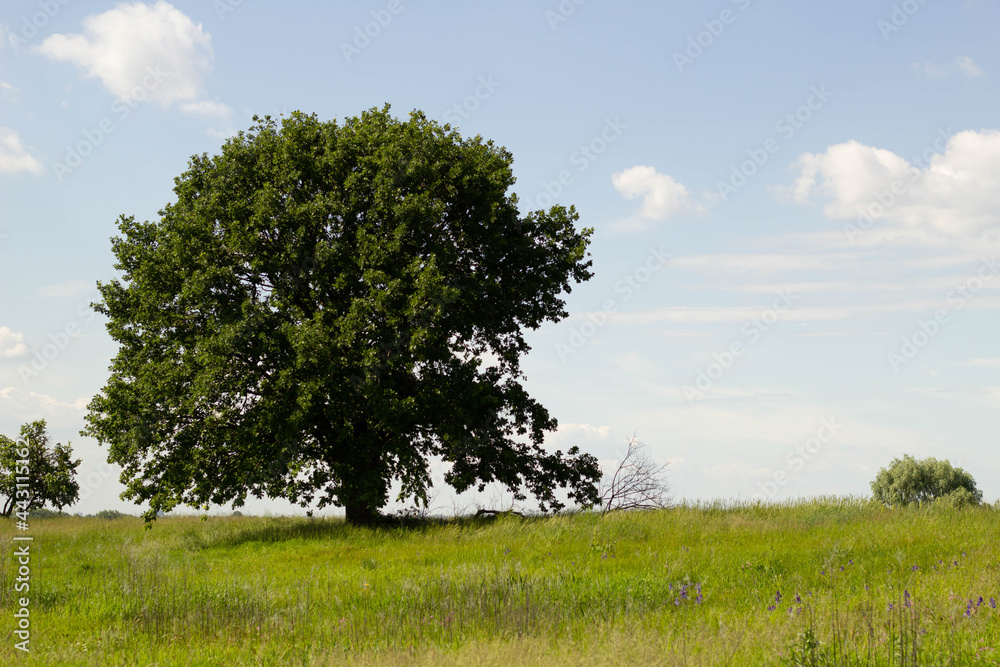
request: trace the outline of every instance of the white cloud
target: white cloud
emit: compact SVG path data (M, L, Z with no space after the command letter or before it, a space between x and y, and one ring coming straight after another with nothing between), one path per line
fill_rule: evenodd
M230 118L232 114L232 110L228 105L217 101L201 100L201 101L182 103L179 108L184 113L208 120L218 119L223 120Z
M564 440L582 440L586 441L597 440L605 440L611 433L611 426L594 426L590 424L560 424L553 435Z
M216 139L225 140L237 134L237 130L232 125L233 111L231 107L219 101L203 100L180 104L179 111L219 125L213 125L206 128L206 133Z
M714 276L720 273L741 273L748 272L766 274L799 270L812 271L854 268L858 266L858 260L862 258L861 253L793 254L751 254L718 253L712 254L684 256L672 258L669 263L670 268L699 270Z
M807 153L800 155L795 164L800 172L792 189L792 199L800 204L809 203L817 194L830 201L823 211L827 216L833 218L851 217L857 214L857 207L874 200L876 192L888 189L894 181L904 179L912 168L906 160L887 150L866 146L853 140L830 147L824 153L816 154Z
M43 172L44 168L40 162L25 151L17 132L8 128L0 127L0 173L14 174L23 171L38 174Z
M968 77L976 77L984 75L984 71L976 65L972 59L968 56L964 56L956 59L955 64L964 75Z
M585 423L565 423L559 425L554 433L546 439L548 444L559 446L578 444L585 442L605 441L610 435L610 427L606 425L596 426Z
M12 420L23 423L37 419L44 418L56 424L76 423L84 412L89 401L88 397L80 397L71 403L61 401L51 396L14 387L0 388L0 413L8 420Z
M23 334L14 332L8 327L4 326L0 328L0 358L14 358L27 357L29 353L29 347L25 344Z
M658 173L652 166L636 166L612 175L613 186L626 198L630 200L643 195L643 203L639 213L642 217L652 220L663 220L674 214L694 208L688 189L668 175Z
M989 367L1000 366L1000 358L974 358L966 363L965 366L984 367Z
M110 92L120 99L132 97L134 91L145 90L146 99L156 100L165 106L175 102L194 101L202 96L202 78L209 72L213 56L209 34L182 12L163 0L151 5L140 2L120 4L108 11L87 17L83 22L85 34L55 34L45 39L37 50L56 60L72 62L82 69L87 77L98 78Z
M947 68L943 65L924 62L916 62L912 65L918 72L931 79L944 78L947 74Z
M928 162L915 165L890 151L864 145L854 140L832 146L822 153L801 155L795 164L800 173L791 190L792 198L801 204L818 199L826 201L824 212L828 218L845 219L868 215L872 221L884 221L895 231L914 232L926 242L942 237L953 238L975 236L996 225L1000 211L1000 199L996 195L1000 187L1000 130L969 131L958 132L949 139L942 153L930 153Z
M967 401L972 400L994 406L1000 407L1000 386L987 386L985 387L947 388L913 387L909 391L935 397L941 397L946 399Z
M17 89L11 84L0 80L0 97L1 95L6 102L17 103Z
M35 292L38 296L47 298L56 297L80 296L96 289L93 281L74 280L64 282L40 288Z
M944 78L952 74L960 74L968 78L973 78L982 76L986 73L968 56L962 56L949 63L943 65L926 62L917 62L913 64L914 68L920 73L926 77L932 79L937 79Z
M643 324L657 322L692 323L729 323L748 322L754 317L759 318L766 307L701 307L669 306L661 308L640 311L615 313L608 316L610 322L616 324ZM880 315L889 312L921 312L941 305L938 300L929 299L912 301L859 305L804 307L791 308L779 315L780 321L810 322L843 320L859 316ZM970 308L1000 307L1000 301L993 299L987 304L982 296L968 303Z

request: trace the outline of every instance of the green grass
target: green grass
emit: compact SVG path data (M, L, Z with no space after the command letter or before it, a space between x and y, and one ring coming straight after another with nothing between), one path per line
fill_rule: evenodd
M46 665L465 665L812 664L819 665L1000 664L1000 610L990 606L991 597L1000 605L1000 511L993 509L883 509L858 499L829 499L772 505L696 505L655 512L429 522L404 528L358 529L336 520L246 517L162 518L147 532L139 519L53 518L32 520L31 654L14 651L13 524L5 523L0 586L0 662Z

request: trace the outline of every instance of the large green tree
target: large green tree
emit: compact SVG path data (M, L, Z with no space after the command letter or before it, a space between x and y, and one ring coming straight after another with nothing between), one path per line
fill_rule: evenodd
M79 498L79 485L75 478L77 468L82 460L72 460L72 447L59 443L51 446L45 419L23 424L16 441L0 434L0 497L5 498L0 514L8 518L16 507L23 511L44 507L48 502L61 511L63 507L73 504Z
M914 504L918 505L942 499L958 506L969 505L978 505L982 500L982 493L978 488L972 475L962 468L954 468L948 460L938 460L932 457L918 460L911 455L905 455L901 458L894 459L886 468L881 469L871 484L874 499L888 506L896 507Z
M178 505L243 504L248 495L287 498L299 503L343 506L351 523L370 523L387 502L392 481L401 482L401 496L426 504L432 456L450 463L445 480L459 492L495 481L508 486L519 500L532 493L542 510L562 508L556 494L560 487L582 505L599 503L597 459L572 447L566 454L543 449L544 435L558 424L523 388L520 357L529 350L521 332L567 316L561 294L591 276L587 250L592 229L576 230L577 211L560 207L519 214L509 151L477 136L470 140L414 111L406 122L391 117L388 105L338 123L295 112L279 124L267 116L225 143L219 156L195 156L175 183L176 203L167 205L154 223L123 216L112 244L121 278L98 285L103 301L93 306L108 317L108 331L120 345L106 387L90 402L85 433L109 445L109 461L123 465L124 498L149 502L147 520Z

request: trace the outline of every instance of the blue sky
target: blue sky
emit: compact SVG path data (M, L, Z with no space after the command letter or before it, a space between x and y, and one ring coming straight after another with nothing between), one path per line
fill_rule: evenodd
M253 114L316 113L322 119L342 118L388 102L401 118L414 109L505 146L514 154L515 189L524 210L557 202L578 207L581 226L593 227L594 278L568 295L569 319L528 333L527 387L561 422L550 446L579 445L610 464L634 432L657 461L668 461L677 498L782 498L818 494L865 494L877 470L904 453L949 459L971 471L988 499L1000 498L1000 452L994 443L1000 398L1000 310L1000 100L997 2L764 2L746 0L688 3L565 1L472 3L401 0L353 3L220 1L130 2L7 1L0 10L0 431L12 437L23 422L45 417L56 440L72 442L81 464L82 499L71 511L135 510L117 497L122 489L102 447L79 435L87 402L103 385L116 347L88 304L98 298L95 283L115 276L109 242L120 214L154 220L191 155L217 152L226 137L250 126ZM477 498L452 499L445 488L435 501L442 511ZM286 502L261 503L251 511L289 512ZM493 488L478 503L503 497Z

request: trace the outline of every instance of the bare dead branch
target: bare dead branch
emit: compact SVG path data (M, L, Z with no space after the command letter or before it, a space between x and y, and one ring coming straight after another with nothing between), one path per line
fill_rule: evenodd
M638 510L661 509L669 506L671 501L669 488L665 475L668 463L658 465L641 450L646 445L636 440L635 434L629 439L627 452L615 471L609 476L605 474L601 487L602 511L606 513L613 510Z

